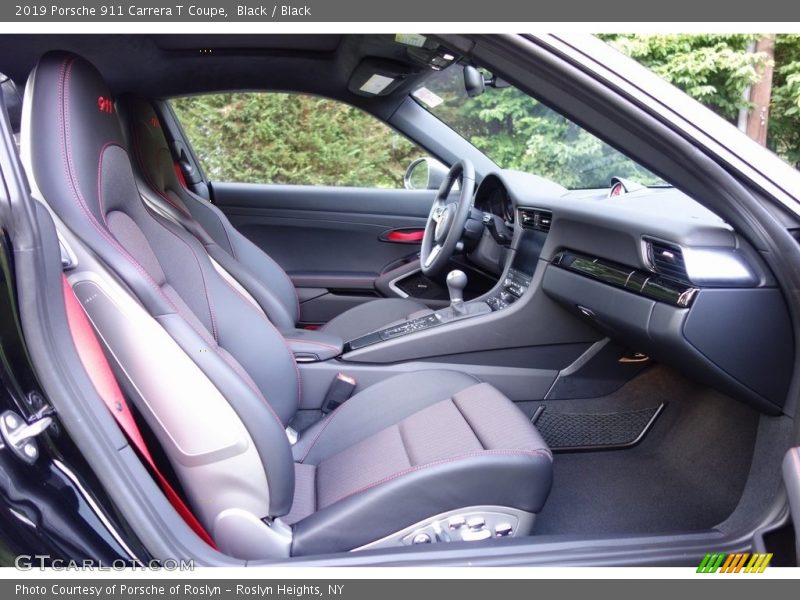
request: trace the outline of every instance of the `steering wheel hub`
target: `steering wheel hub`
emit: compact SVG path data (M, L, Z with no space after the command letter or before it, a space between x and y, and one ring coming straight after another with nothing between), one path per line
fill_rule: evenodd
M434 232L434 240L436 244L441 244L446 238L452 226L454 214L453 205L451 204L446 206L439 216Z

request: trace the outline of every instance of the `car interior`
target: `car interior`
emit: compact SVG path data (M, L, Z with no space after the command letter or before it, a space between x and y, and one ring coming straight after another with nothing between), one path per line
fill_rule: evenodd
M14 129L55 283L63 288L74 338L81 318L103 350L83 366L106 373L103 385L118 390L165 477L188 508L195 533L225 556L253 562L337 554L387 551L422 552L441 547L491 549L507 544L721 532L755 520L770 506L780 488L780 461L792 438L792 405L787 403L795 352L791 318L783 292L759 251L728 222L664 180L642 184L625 170L590 188L568 186L539 174L503 168L433 112L419 91L443 73L456 74L471 97L509 84L482 71L468 52L434 36L353 35L245 36L2 36L3 99ZM425 151L395 188L218 181L210 176L174 102L176 98L268 90L325 97L366 112Z

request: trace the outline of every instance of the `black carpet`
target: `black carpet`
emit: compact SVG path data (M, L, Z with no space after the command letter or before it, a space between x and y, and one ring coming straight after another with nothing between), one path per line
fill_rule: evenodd
M675 532L707 529L726 519L734 509L743 490L750 466L758 423L758 413L744 404L689 381L668 368L658 366L650 369L613 394L602 398L522 403L521 407L531 414L541 404L562 412L600 413L651 407L664 402L666 406L640 445L628 449L556 454L554 460L554 485L549 498L535 525L535 534L623 534Z

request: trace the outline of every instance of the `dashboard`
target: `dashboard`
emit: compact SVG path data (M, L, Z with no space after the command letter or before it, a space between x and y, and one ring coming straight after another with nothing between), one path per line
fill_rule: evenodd
M486 175L475 193L474 208L500 219L513 233L498 293L486 300L495 311L504 308L528 294L544 294L577 319L581 319L614 341L675 367L690 376L771 413L780 412L788 389L795 348L788 309L776 282L756 251L726 222L683 193L673 188L642 188L611 196L607 190L567 190L548 180L516 171L502 171Z

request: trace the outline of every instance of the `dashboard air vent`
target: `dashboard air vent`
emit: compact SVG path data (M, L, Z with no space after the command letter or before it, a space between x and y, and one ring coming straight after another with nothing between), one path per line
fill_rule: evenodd
M683 255L681 248L677 245L650 238L644 238L645 241L648 261L653 269L659 274L674 280L683 281L688 281L688 276Z
M548 211L537 209L523 209L525 208L519 210L520 216L520 223L523 228L528 229L533 229L547 233L550 229L552 221L552 213Z

